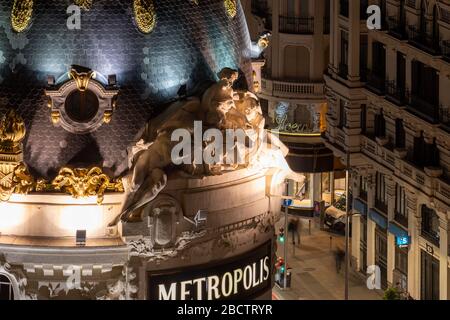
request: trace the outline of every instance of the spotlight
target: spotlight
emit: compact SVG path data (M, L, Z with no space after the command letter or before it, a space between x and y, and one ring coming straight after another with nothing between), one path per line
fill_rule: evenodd
M79 246L85 246L86 244L86 230L77 230L76 233L76 245Z

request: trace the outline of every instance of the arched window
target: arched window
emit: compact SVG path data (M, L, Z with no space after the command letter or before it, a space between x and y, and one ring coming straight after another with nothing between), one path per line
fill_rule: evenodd
M12 284L10 279L6 276L2 274L0 274L0 301L5 300L14 300L14 294Z

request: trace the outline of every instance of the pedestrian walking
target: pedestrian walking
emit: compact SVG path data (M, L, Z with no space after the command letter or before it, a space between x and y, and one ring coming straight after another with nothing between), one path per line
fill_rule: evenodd
M345 257L345 251L338 247L335 251L335 256L336 268L336 272L339 274L342 266L342 262L344 261Z
M297 243L300 244L299 222L299 221L298 217L290 220L288 224L288 233L292 235L292 242L294 246L296 243L295 239L296 240L297 238Z

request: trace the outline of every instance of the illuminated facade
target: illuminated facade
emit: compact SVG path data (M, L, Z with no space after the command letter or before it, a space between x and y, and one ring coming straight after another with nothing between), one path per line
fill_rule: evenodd
M285 177L275 169L282 166L286 149L265 131L258 100L253 94L252 45L240 1L234 0L177 1L101 0L85 1L31 0L0 2L0 257L0 299L237 299L270 298L272 284L274 223L278 219L280 203L280 184ZM206 119L206 128L224 129L229 125L254 129L258 137L267 137L271 141L253 150L244 165L189 165L175 166L170 162L171 134L178 127L191 130L195 121ZM216 114L216 109L232 105L234 116ZM264 147L269 144L280 147L275 151Z
M290 154L288 158L291 168L306 175L307 181L305 188L293 182L289 182L288 195L304 195L304 201L295 200L291 209L293 213L312 218L314 202L325 200L326 205L330 205L342 195L345 188L345 175L339 162L334 160L332 151L323 144L321 136L327 125L326 121L327 105L323 76L328 64L330 42L329 33L329 24L330 0L281 0L249 0L243 2L252 38L255 38L266 30L271 31L270 46L264 53L264 65L257 83L258 95L267 118L268 127L275 132L279 132L281 140L290 148Z
M352 177L351 186L353 196L352 265L363 273L372 265L380 266L382 287L399 286L414 299L449 299L450 280L448 227L449 211L449 153L448 106L450 102L448 50L450 9L448 1L383 1L335 0L331 2L331 44L329 69L325 77L329 107L327 118L328 125L325 137L326 145L345 162L348 154ZM365 15L367 4L379 5L381 16L381 30L367 30Z

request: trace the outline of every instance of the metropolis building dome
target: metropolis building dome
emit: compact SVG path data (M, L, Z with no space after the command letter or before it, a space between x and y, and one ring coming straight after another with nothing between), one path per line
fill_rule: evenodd
M197 120L204 121L203 128L222 130L239 127L256 129L258 137L266 136L258 100L253 94L252 46L240 1L234 0L0 0L0 299L186 299L269 298L272 285L274 224L279 214L280 167L287 150L271 136L265 145L279 145L278 151L268 151L259 145L254 154L239 165L178 165L170 161L170 150L175 143L169 137L178 126L192 131ZM225 105L232 109L219 112Z

